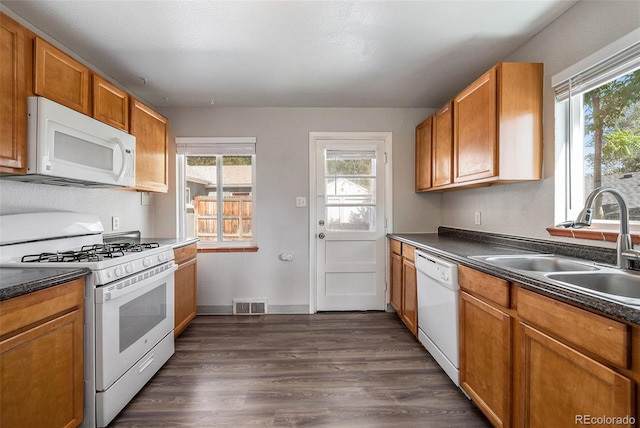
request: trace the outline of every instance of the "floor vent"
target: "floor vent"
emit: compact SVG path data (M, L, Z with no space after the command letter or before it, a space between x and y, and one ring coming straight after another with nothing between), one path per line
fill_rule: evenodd
M252 315L267 314L267 299L233 299L233 315Z

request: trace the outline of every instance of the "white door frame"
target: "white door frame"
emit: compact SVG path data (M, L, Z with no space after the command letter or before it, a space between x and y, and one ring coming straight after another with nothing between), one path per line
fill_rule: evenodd
M309 292L309 314L317 313L317 260L315 228L317 217L316 207L317 195L316 176L317 154L317 140L346 140L350 139L357 140L384 140L385 154L385 200L384 204L385 214L385 234L392 232L392 202L393 198L392 189L392 132L309 132L309 204L308 208L309 216L309 276L310 287ZM387 253L385 260L386 302L388 302L389 282L388 276L389 272L389 258Z

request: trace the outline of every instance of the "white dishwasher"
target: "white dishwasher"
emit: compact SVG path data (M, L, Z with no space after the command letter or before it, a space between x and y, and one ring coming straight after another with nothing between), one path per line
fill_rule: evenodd
M417 271L418 317L418 332L420 341L455 384L459 387L459 369L458 296L459 290L457 265L417 250L415 256L415 264Z

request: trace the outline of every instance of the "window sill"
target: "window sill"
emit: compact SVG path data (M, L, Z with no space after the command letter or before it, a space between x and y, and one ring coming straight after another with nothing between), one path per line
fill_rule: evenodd
M554 227L549 227L546 229L551 236L556 236L580 239L592 240L610 242L616 242L618 237L618 232L616 232L605 230L583 229L560 228ZM631 233L633 245L640 245L640 233Z
M259 247L255 246L253 247L218 247L198 248L197 251L199 253L211 253L216 252L220 253L243 252L258 252Z

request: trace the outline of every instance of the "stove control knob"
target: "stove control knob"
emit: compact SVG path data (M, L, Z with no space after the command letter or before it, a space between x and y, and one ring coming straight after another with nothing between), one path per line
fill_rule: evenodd
M115 268L115 273L116 277L118 277L122 276L123 272L123 270L121 266L119 266Z
M144 258L142 263L143 263L144 268L145 267L149 267L151 264L151 259L147 257L148 258Z
M163 253L158 255L158 260L159 262L163 262L165 260L165 256Z
M130 274L131 272L132 274L133 269L133 265L130 263L125 266L125 268L126 272Z

